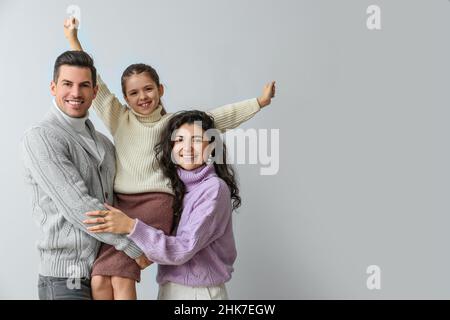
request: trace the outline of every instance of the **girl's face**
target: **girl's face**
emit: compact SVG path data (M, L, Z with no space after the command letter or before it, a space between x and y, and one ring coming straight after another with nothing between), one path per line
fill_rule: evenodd
M126 94L125 99L129 106L136 112L143 115L148 115L152 113L159 105L161 96L163 96L164 90L162 85L157 85L146 72L138 74L134 74L127 78L125 82Z
M174 143L172 151L172 160L181 167L186 170L193 170L203 165L208 158L211 151L208 147L210 144L205 136L204 131L201 127L194 124L184 124L176 130L172 136Z

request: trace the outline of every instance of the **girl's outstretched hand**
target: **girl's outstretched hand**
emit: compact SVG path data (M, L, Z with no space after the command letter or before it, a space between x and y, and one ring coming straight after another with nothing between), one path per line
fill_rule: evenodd
M257 99L260 106L262 108L270 104L271 103L271 99L275 97L275 81L272 81L264 86L262 95Z
M129 217L124 213L118 209L111 206L107 204L104 204L108 210L102 210L87 212L86 215L92 217L97 217L90 219L84 220L83 223L88 224L98 224L87 228L90 232L97 233L104 233L127 234L131 233L135 225L135 220Z

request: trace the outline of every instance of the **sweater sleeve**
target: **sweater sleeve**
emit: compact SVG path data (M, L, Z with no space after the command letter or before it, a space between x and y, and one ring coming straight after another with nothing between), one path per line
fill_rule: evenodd
M142 249L144 253L150 260L162 265L181 265L187 262L198 252L223 235L225 231L231 212L231 206L229 189L225 184L221 184L216 187L210 188L198 199L197 204L194 208L187 223L182 218L179 225L176 236L168 236L162 231L147 225L141 221L137 220L134 229L128 236L131 239Z
M102 210L106 210L99 200L92 197L88 194L88 190L77 169L71 160L68 153L68 149L64 142L51 133L51 130L43 128L32 128L24 136L22 145L23 149L25 167L29 172L31 176L43 191L51 198L55 205L57 210L63 215L65 219L75 227L95 238L100 241L114 246L117 250L124 251L130 258L134 259L140 256L142 252L139 247L124 235L117 235L109 233L99 234L89 232L83 222L87 218L85 213L89 211Z
M97 79L98 91L95 99L93 100L92 105L96 113L101 119L112 135L114 135L117 129L118 125L122 118L126 116L127 112L127 108L121 104L117 97L112 93L109 90L107 86L103 81L99 75L97 75Z
M222 132L225 132L226 130L235 128L239 126L239 125L253 117L260 109L259 103L256 98L252 99L227 105L208 111L209 114L212 115L215 121L216 128Z

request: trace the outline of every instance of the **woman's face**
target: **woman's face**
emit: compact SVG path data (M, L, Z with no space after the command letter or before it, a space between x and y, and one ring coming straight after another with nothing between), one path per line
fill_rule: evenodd
M136 112L143 115L148 115L152 113L159 105L161 96L163 96L164 90L162 85L158 86L152 78L145 72L138 74L134 74L127 78L125 82L126 94L125 99L129 106Z
M211 151L208 147L209 142L206 138L203 130L201 127L194 124L184 124L174 131L172 138L174 142L172 152L172 160L181 167L186 170L193 170L203 165L207 160Z

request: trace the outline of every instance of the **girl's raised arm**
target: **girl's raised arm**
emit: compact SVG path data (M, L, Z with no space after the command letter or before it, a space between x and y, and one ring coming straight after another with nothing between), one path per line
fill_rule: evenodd
M121 118L126 115L127 108L122 105L115 95L111 93L106 85L97 72L97 81L98 91L96 97L93 101L92 105L97 114L102 120L112 135L114 135ZM71 50L79 51L83 51L82 47L77 34L78 21L75 17L67 18L64 23L64 33L69 43Z
M226 105L209 111L207 112L213 116L215 122L216 128L222 132L238 127L239 125L253 117L260 109L270 104L275 95L275 81L272 81L264 86L263 91L260 97Z

